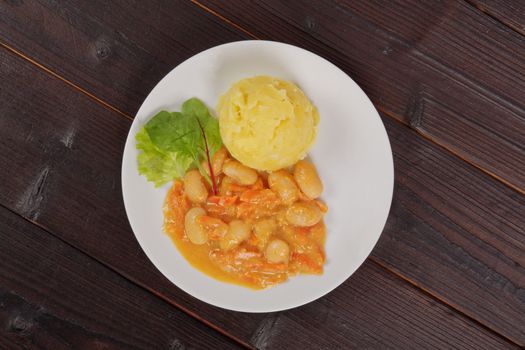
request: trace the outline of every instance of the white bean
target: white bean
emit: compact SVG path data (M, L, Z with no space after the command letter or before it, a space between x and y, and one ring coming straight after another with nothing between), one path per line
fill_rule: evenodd
M197 223L197 219L201 216L206 215L206 211L199 207L194 207L187 212L185 216L185 231L186 235L191 242L198 245L205 244L208 240L208 236L205 230L201 225Z
M268 262L273 263L287 263L289 259L289 255L290 251L288 244L284 241L279 239L275 239L270 242L266 248L265 255Z
M286 220L291 224L295 226L303 227L307 227L312 226L318 223L322 218L322 213L319 207L312 201L306 202L297 202L293 204L286 211Z
M228 152L225 147L223 147L214 153L212 161L212 166L215 176L218 176L222 171L223 165L226 160L228 157Z
M298 200L299 196L299 190L292 176L288 171L284 170L281 170L270 173L268 177L268 182L270 189L271 189L278 194L281 200L285 205L289 205L293 203Z
M234 220L230 222L228 231L225 236L221 238L220 243L220 247L224 250L228 250L236 247L245 240L248 239L251 233L251 229L248 224L241 220Z
M189 200L194 203L204 203L208 196L208 191L204 183L204 179L198 170L191 170L186 173L184 177L184 185L185 193Z
M257 247L261 250L266 246L269 239L272 234L277 228L277 221L273 218L269 218L267 219L263 219L253 224L253 231L257 239Z
M294 177L301 191L310 199L314 199L320 196L323 191L323 185L314 166L311 162L304 160L300 160L294 167Z
M230 177L228 176L224 176L221 181L219 187L219 191L220 195L225 196L229 196L232 194L231 185L234 184L234 180Z
M224 163L222 168L223 172L234 180L237 184L242 185L254 185L258 178L258 174L255 170L245 166L239 162L234 160L229 160Z
M212 167L214 174L214 176L219 176L222 172L222 168L225 161L228 157L228 152L225 147L222 147L222 148L215 152L215 153L212 158ZM206 159L201 162L201 166L204 170L208 176L210 176L209 167L208 161Z

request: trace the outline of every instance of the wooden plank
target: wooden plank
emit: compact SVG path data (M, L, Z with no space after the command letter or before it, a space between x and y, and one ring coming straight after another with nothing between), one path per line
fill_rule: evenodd
M425 1L344 1L290 2L274 1L256 2L197 0L260 38L284 41L304 47L331 60L358 82L380 110L408 124L422 134L507 183L525 192L525 122L525 105L522 96L525 86L525 43L523 37L462 1L433 1L431 6Z
M12 180L0 184L0 202L25 217L56 232L62 238L108 265L131 280L192 313L199 309L199 316L215 324L227 326L228 330L250 339L243 331L255 329L264 316L245 317L243 313L229 312L201 303L175 287L155 269L146 257L132 234L123 206L120 182L120 169L124 144L131 121L95 103L90 99L5 50L0 49L0 76L3 82L0 88L0 97L3 102L0 108L0 128L7 137L0 139L0 150L7 152L0 162L1 166L9 165L10 170L2 173L1 178L9 176Z
M0 348L77 349L108 349L197 348L220 348L235 349L241 346L140 288L79 251L64 243L17 215L0 206L0 241L0 260Z
M478 84L484 79L502 85L502 79L495 80L494 74L502 74L510 86L502 92L511 95L516 103L523 79L523 61L516 62L514 50L522 50L525 41L464 5L448 3L448 8L437 21L434 6L426 9L413 1L404 6L387 1L382 9L377 2L347 2L339 7L330 2L296 3L292 6L283 2L226 2L222 3L206 1L206 5L260 37L289 41L322 54L340 65L361 83L380 107L428 137L434 138L438 131L444 137L472 143L473 147L499 149L501 135L506 135L509 147L520 153L516 158L498 158L506 164L518 162L518 167L524 166L521 147L524 127L523 113L506 120L503 104L491 107L469 90L475 89L457 80L451 81L433 67L423 66L421 57L432 57L435 62L443 55L448 63L462 68L461 57L468 58L468 62L480 61L484 64L466 69L462 74ZM385 234L374 254L383 263L472 316L524 345L525 339L524 328L514 326L525 322L523 287L525 283L523 258L525 230L523 197L480 174L460 161L431 147L422 148L423 141L412 136L404 137L391 125L387 125L396 155L397 179L393 213ZM514 77L499 71L498 65L485 74L490 48L489 44L498 49L494 53L501 63L503 57L516 64ZM495 288L500 291L489 292L493 301L501 295L515 300L504 306L505 311L472 290ZM478 60L468 45L458 57L452 55L466 44L461 37L472 39L482 51ZM482 26L493 30L490 35L477 40L467 31ZM447 51L449 38L454 38L456 50L438 55L438 50ZM525 171L515 169L507 172L516 178L525 176ZM422 31L427 23L433 23L432 31ZM450 109L462 110L469 120ZM502 207L505 197L513 200ZM415 95L410 91L414 86L419 90ZM499 118L491 118L491 110ZM491 288L482 279L490 280ZM500 129L492 126L501 122ZM390 231L391 221L396 222Z
M365 89L380 109L410 124L420 132L509 184L525 191L525 152L523 148L524 108L520 95L525 83L523 78L524 62L517 57L523 56L525 44L520 36L480 13L464 2L433 2L432 6L413 0L402 4L394 2L302 3L253 3L220 2L211 7L223 12L262 37L287 41L308 47L335 62L352 75ZM247 37L241 33L234 33L216 18L181 2L159 1L152 3L138 2L132 6L124 2L80 2L72 0L64 2L10 2L0 12L2 24L1 38L12 46L29 53L63 76L131 115L149 90L172 67L199 50L220 43ZM131 20L138 24L130 27ZM157 58L154 65L151 56Z
M20 347L58 349L102 347L106 349L121 348L145 349L171 347L176 349L185 347L230 349L235 346L208 330L201 324L125 280L100 264L0 206L0 220L2 224L0 253L3 263L0 267L0 324L6 325L0 329L0 345L12 349ZM473 326L466 318L452 316L448 308L421 294L416 288L410 287L373 263L368 263L348 283L348 287L336 290L336 296L300 309L292 315L292 319L309 318L309 327L320 327L327 322L331 326L319 337L307 337L308 324L303 324L292 333L285 332L282 325L287 323L280 314L270 314L256 331L252 339L253 345L260 349L281 347L286 348L295 346L305 337L312 339L311 348L326 348L336 346L367 348L415 348L419 345L462 348L476 347L482 349L514 347L497 337ZM382 332L381 337L363 336L357 325L364 319L370 322L371 313L377 318L374 327ZM417 315L425 317L425 323L419 324L406 320L407 315ZM349 316L344 318L335 311L341 308L347 310ZM397 317L398 322L393 324L391 314ZM426 335L424 340L420 332Z
M292 329L283 324L282 314L270 314L252 338L254 346L265 349L280 348L294 348L301 338L312 332L322 332L322 336L310 339L308 343L304 343L307 348L320 349L346 348L351 349L388 349L455 348L475 349L481 347L486 348L513 347L513 345L495 342L493 338L488 345L475 339L482 329L472 329L466 319L453 313L454 317L446 312L451 310L433 299L422 295L419 289L407 285L374 263L367 261L351 278L327 297L297 309L287 316L298 324ZM467 331L466 335L451 329ZM368 322L368 327L355 326Z
M466 0L471 4L490 16L508 26L520 34L525 35L525 3L520 0Z
M391 274L387 273L368 261L360 272L338 289L322 299L305 307L275 314L251 314L231 312L204 304L183 293L160 276L141 251L128 226L122 203L119 182L122 147L131 121L100 106L56 79L51 78L23 60L3 50L0 54L2 86L0 99L5 102L0 108L0 167L7 170L0 173L0 203L12 209L48 229L58 236L166 300L190 310L198 316L223 328L240 339L260 347L284 344L291 348L306 347L315 344L322 348L347 347L354 343L361 347L379 347L386 342L383 334L391 334L390 345L399 348L413 348L431 339L431 343L441 348L450 347L451 340L458 339L457 348L510 346L485 328L427 296ZM488 290L471 291L504 308L504 303L517 304L512 297L496 299L488 293L498 293L499 288L479 277L478 281ZM389 228L390 233L404 230L404 221ZM381 310L380 316L368 313L372 306ZM395 128L409 132L403 127L394 123ZM410 329L414 330L409 337L404 336ZM417 264L419 260L412 255L412 262ZM509 322L517 319L511 313ZM420 148L433 147L423 143ZM314 320L316 331L311 331Z
M515 192L460 160L437 148L387 118L383 118L392 144L396 174L395 192L390 215L384 233L372 255L382 263L467 314L521 344L525 345L525 255L525 217L522 212L525 207L525 197Z
M167 0L155 2L143 1L107 1L103 0L83 1L40 1L8 1L0 6L0 40L32 56L57 73L126 113L134 115L149 92L165 74L184 60L209 47L243 38L223 24L221 20L186 1L175 1Z

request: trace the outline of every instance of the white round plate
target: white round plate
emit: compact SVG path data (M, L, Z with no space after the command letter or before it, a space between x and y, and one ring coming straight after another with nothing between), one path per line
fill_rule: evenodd
M297 307L321 297L343 283L364 262L376 243L387 219L393 193L393 162L389 140L381 120L370 100L354 81L332 63L306 50L286 44L267 41L243 41L220 45L197 54L175 68L158 83L141 106L131 127L124 150L122 169L122 188L125 207L133 231L144 252L162 274L182 290L203 301L226 309L249 312L269 312ZM170 184L157 189L137 172L135 134L159 110L179 111L183 101L192 97L202 99L213 112L219 98L236 80L256 75L270 75L295 82L318 108L321 118L316 142L309 154L319 172L326 189L322 198L330 207L325 219L327 227L326 254L327 258L324 274L320 276L297 276L282 284L265 290L257 291L218 281L194 269L181 255L162 229L163 222L162 205Z

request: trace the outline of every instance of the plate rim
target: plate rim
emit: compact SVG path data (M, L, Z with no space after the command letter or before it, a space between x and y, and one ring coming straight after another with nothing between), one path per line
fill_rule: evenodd
M260 313L282 311L292 309L309 303L325 296L340 286L360 268L370 255L377 244L384 230L391 211L394 191L395 176L394 167L394 162L391 144L385 125L382 120L379 113L368 96L354 80L349 75L336 65L327 59L313 52L298 46L282 42L270 40L240 40L221 44L209 48L199 52L189 57L175 66L155 84L146 97L137 111L129 128L122 154L121 169L121 186L122 194L126 215L132 231L140 247L148 259L159 272L172 284L179 289L191 296L203 302L226 310L230 310L239 312ZM163 269L155 263L155 258L150 255L141 242L141 239L133 227L133 225L125 189L127 183L124 165L124 159L129 147L134 147L133 139L135 135L130 135L133 127L137 121L141 110L152 93L160 85L171 75L174 70L179 69L197 56L204 55L210 51L237 45L275 45L288 47L320 60L341 74L359 89L368 104L375 113L381 125L381 130L386 141L388 161L388 187L389 189L387 197L388 204L380 226L381 228L370 249L362 261L353 268L344 273L344 278L339 279L332 287L323 290L314 297L308 298L284 307L270 308L265 307L257 308L246 308L233 305L227 305L213 302L193 291L188 291L188 289L174 282ZM191 268L198 271L194 266ZM211 276L206 277L213 279Z

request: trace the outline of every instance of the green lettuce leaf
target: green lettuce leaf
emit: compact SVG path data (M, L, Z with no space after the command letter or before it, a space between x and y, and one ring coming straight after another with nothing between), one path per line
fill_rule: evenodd
M199 151L205 151L206 147L205 143L207 143L211 157L218 150L222 147L222 140L220 136L219 124L217 119L211 116L208 109L203 102L196 98L191 98L183 103L181 113L191 119L198 121L198 128L202 127L201 135L197 135L196 145ZM192 129L195 130L195 125L191 125ZM202 137L202 131L204 131L204 137Z
M191 166L198 167L206 178L211 184L211 179L201 168L200 164L203 159L211 158L216 151L222 146L218 120L212 117L207 107L199 99L193 98L184 102L181 112L173 112L161 111L149 120L136 136L137 148L142 151L138 157L139 173L143 175L158 186L177 178L181 178Z
M161 186L174 179L183 177L187 170L193 162L192 157L181 156L174 152L165 152L156 147L151 140L144 127L136 135L136 145L137 149L142 151L138 156L138 168L139 174L145 176L147 180L154 183L156 187Z

